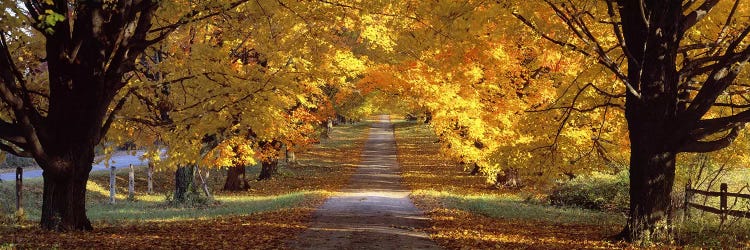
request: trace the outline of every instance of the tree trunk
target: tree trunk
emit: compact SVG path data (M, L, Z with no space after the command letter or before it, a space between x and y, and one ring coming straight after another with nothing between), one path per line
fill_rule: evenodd
M333 130L333 119L330 118L327 120L326 131L327 138L330 138Z
M676 154L672 152L664 152L655 147L658 143L652 140L659 137L640 134L633 130L631 137L631 146L630 169L630 201L629 216L626 226L618 237L630 241L644 240L646 236L651 240L669 238L669 224L667 220L668 216L671 211L671 197L675 176L675 162ZM632 138L639 137L640 139Z
M175 173L175 186L174 201L178 203L182 203L187 201L189 192L195 192L194 181L194 169L191 165L179 167Z
M329 133L330 133L329 129L327 125L327 121L323 121L322 123L321 121L321 133L320 137L323 139L329 139L330 137Z
M212 199L213 199L212 193L211 195L206 179L208 178L208 169L206 172L206 178L204 179L203 175L196 167L196 173L198 176L201 183L202 188L207 198Z
M226 191L241 191L246 190L249 186L245 177L245 166L236 166L234 167L230 167L227 172L227 177L223 189Z
M497 173L496 178L496 185L511 188L518 188L522 186L520 175L518 169L514 168L507 168Z
M93 160L93 146L76 152L72 152L65 157L50 157L50 159L56 159L46 163L42 161L40 165L44 165L43 178L44 182L41 219L40 223L42 228L50 230L64 231L75 230L84 230L88 231L93 229L89 220L86 215L85 201L86 195L86 185Z
M480 166L476 163L474 163L473 166L472 171L471 169L470 175L474 176L479 174L480 172Z
M263 161L261 171L257 180L265 180L269 179L278 172L278 160L270 160L266 161Z
M154 164L151 162L148 163L147 178L147 193L149 194L153 194L153 180Z
M628 83L633 84L633 90L626 91L625 113L631 146L630 167L630 198L629 219L619 237L628 241L649 241L664 237L660 225L668 226L666 218L671 202L671 194L675 173L675 157L684 138L678 127L685 125L678 121L677 99L680 79L677 70L677 56L680 43L680 26L683 15L681 1L620 1L620 13L622 21L622 30L629 55L627 73ZM644 22L644 7L648 15L648 23Z

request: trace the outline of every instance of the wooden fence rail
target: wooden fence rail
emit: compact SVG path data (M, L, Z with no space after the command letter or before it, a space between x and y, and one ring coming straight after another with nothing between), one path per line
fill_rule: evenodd
M750 211L732 210L728 208L728 198L730 197L742 199L750 199L750 194L734 193L729 193L727 183L721 183L719 192L693 189L690 182L687 182L685 190L685 214L689 216L689 208L693 208L710 213L721 215L722 225L727 215L737 217L746 218L750 218ZM699 204L692 202L692 199L695 194L711 197L720 197L720 204L719 208Z

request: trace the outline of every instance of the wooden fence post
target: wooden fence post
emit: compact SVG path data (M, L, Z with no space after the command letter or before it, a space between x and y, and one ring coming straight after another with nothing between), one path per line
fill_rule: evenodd
M16 211L18 215L22 215L23 213L23 207L22 203L23 197L22 198L23 178L23 170L21 167L17 167L16 172Z
M134 201L135 197L134 191L135 185L134 169L132 164L130 164L129 167L129 173L128 178L129 176L128 191L128 200Z
M115 166L111 166L110 179L110 204L115 204L116 200L116 168Z
M721 224L723 225L726 218L728 209L727 198L728 187L727 183L721 183L720 188L720 194L721 192L720 200L721 220Z

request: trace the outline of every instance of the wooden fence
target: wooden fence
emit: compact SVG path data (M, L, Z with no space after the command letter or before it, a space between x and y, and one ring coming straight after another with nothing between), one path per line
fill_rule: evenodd
M728 185L725 183L721 183L719 192L712 191L700 190L692 188L689 181L685 189L685 214L689 216L689 208L693 208L710 213L721 215L722 223L726 219L727 215L744 218L750 218L750 211L733 210L728 207L728 198L732 197L736 199L746 199L750 200L750 194L734 193L728 193ZM695 203L692 200L694 195L696 194L708 197L719 197L720 201L720 206L717 208Z

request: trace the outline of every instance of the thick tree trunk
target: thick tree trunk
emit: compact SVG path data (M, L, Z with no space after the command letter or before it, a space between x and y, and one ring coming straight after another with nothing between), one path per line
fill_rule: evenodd
M175 173L175 186L174 201L178 203L182 203L188 200L188 192L195 192L194 179L194 170L193 166L187 165L189 166L183 166L178 168Z
M75 230L93 230L92 226L86 215L85 201L86 195L86 185L93 160L93 147L89 147L90 149L83 152L72 152L66 157L49 157L52 159L58 159L49 162L44 168L43 176L44 184L42 205L41 226L43 229L62 231Z
M683 125L678 120L677 99L680 79L677 70L677 56L681 38L679 33L682 28L683 11L681 1L619 1L623 35L626 44L628 55L627 81L633 88L627 91L625 109L631 146L630 169L630 205L628 222L618 237L630 241L653 240L671 236L662 234L669 232L660 230L663 222L664 228L669 228L666 218L671 202L671 194L675 172L675 157L684 138L678 128ZM644 15L648 15L648 21L644 23Z
M278 160L270 160L266 161L263 161L261 171L257 180L265 180L269 179L278 172Z
M636 135L642 138L631 145L630 170L630 201L629 218L627 224L618 237L630 241L643 240L646 236L650 240L670 238L670 226L667 220L671 209L671 197L675 176L675 160L676 154L672 152L665 152L655 149L654 145L658 145L657 141L648 144L647 140L653 140L654 136L642 135Z
M245 166L236 166L228 168L227 177L223 189L226 191L241 191L246 190L249 186L245 177Z

